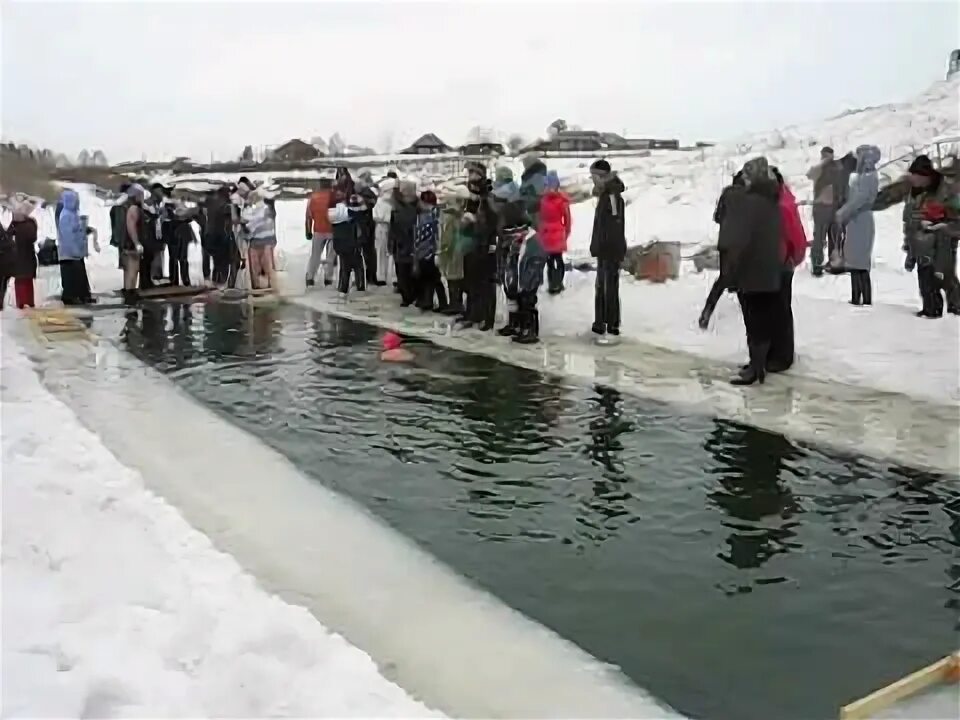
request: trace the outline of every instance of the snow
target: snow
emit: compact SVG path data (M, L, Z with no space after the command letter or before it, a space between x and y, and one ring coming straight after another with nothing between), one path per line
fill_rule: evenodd
M7 332L3 337L3 581L2 712L4 717L198 717L202 716L379 717L429 716L434 714L380 675L369 656L327 630L305 609L289 605L262 590L232 557L220 553L170 506L144 488L141 477L121 465L60 401L43 389L27 358Z

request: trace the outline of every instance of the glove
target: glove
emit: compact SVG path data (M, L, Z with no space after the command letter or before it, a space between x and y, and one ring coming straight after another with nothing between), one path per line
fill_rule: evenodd
M912 256L908 256L905 260L904 265L904 269L908 272L912 272L916 265L916 260Z
M313 238L312 233L308 232L305 232L305 237L307 241L312 241Z

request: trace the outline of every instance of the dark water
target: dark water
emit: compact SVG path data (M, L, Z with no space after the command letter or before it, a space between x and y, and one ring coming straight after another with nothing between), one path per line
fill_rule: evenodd
M249 308L222 304L192 307L155 305L125 322L119 315L97 317L98 331L121 336L122 345L219 413L263 439L315 479L357 500L461 573L596 656L619 665L637 684L692 716L737 720L835 718L839 706L957 648L960 626L960 490L957 479L793 443L784 437L723 420L685 415L670 406L638 399L607 388L571 384L482 357L420 344L415 367L379 364L376 328L290 306Z

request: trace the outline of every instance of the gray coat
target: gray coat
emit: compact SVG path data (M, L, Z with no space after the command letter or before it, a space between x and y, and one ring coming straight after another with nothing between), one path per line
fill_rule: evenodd
M778 202L779 188L775 182L764 180L745 188L733 187L726 197L726 210L719 228L718 246L721 262L721 278L725 287L734 288L741 292L752 293L777 292L780 288L783 266L782 259L781 218Z
M872 209L879 190L879 180L876 167L881 155L879 148L871 145L861 145L856 150L857 165L855 178L851 180L849 196L843 206L837 211L836 219L839 224L845 227L845 238L843 248L844 267L848 270L870 270L872 263L872 253L875 236L875 226Z

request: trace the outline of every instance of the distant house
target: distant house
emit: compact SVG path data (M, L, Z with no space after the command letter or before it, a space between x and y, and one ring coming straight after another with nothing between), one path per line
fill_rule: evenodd
M645 139L635 139L625 138L617 133L586 130L570 130L557 132L551 139L538 141L523 151L551 152L556 153L573 152L577 153L663 149L679 149L679 140Z
M311 144L298 139L293 139L272 150L270 157L273 161L288 162L309 161L322 157L321 151Z
M506 154L504 147L501 143L489 142L476 142L463 145L459 148L460 154L466 156L479 156L502 155Z
M444 153L452 152L453 148L447 145L433 133L427 133L414 142L411 146L401 151L400 154L407 154L420 155Z

